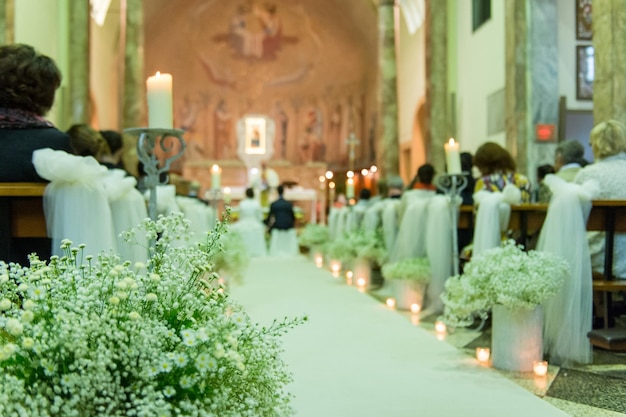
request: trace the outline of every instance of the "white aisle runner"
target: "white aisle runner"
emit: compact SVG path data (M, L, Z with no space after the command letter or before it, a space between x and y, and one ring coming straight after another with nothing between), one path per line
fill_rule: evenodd
M427 417L452 416L457 417L568 416L561 411L490 369L481 367L470 357L421 328L413 326L406 318L388 309L371 297L335 280L328 271L315 268L313 262L307 259L252 259L243 285L232 288L232 296L245 306L252 319L265 324L277 318L307 315L310 320L284 337L284 357L294 375L294 381L289 390L296 396L293 403L297 417Z

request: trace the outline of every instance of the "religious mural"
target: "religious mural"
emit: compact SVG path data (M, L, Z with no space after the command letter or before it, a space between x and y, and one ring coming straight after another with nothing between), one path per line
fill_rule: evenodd
M366 139L375 118L376 64L376 38L364 39L356 28L345 27L345 13L365 13L362 22L376 24L375 11L368 9L358 10L329 0L278 2L247 0L228 2L213 0L186 0L174 6L166 1L155 0L145 3L146 13L151 16L146 31L146 72L165 71L173 73L176 126L186 131L185 137L193 151L185 154L186 160L237 160L237 122L249 114L265 115L274 121L276 129L272 158L296 165L323 162L331 166L347 166L348 150L346 141L350 134L363 139L357 153L361 160L372 156L370 141Z

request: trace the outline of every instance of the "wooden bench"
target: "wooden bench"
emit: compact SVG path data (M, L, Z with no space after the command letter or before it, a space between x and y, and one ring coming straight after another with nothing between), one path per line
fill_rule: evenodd
M0 183L0 260L10 260L12 256L12 249L16 239L27 238L47 238L46 224L43 207L43 196L47 183Z

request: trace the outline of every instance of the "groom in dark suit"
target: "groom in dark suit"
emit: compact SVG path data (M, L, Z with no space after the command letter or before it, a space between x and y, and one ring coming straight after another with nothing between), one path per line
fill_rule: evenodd
M277 187L278 199L271 203L269 212L266 220L266 224L268 227L268 232L274 229L281 230L287 230L293 228L295 224L295 217L293 209L293 204L283 198L284 188L282 184Z

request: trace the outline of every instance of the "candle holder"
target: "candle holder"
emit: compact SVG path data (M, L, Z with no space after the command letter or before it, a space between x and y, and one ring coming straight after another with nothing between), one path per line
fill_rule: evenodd
M459 269L458 256L459 258L457 229L458 223L458 208L461 204L462 200L460 194L466 187L468 183L467 177L468 173L464 172L459 174L447 174L439 176L437 180L437 187L445 193L450 202L450 209L452 237L452 248L453 272L454 276L459 274Z
M157 202L156 187L159 185L167 184L168 180L167 176L161 180L161 174L168 173L172 162L182 156L186 148L186 144L182 136L185 131L178 129L146 128L132 128L123 130L127 133L138 136L137 149L139 161L143 164L144 170L146 173L144 180L146 187L150 192L148 207L148 212L149 216L152 220L156 220L157 216ZM154 152L157 146L166 153L173 149L176 142L180 145L180 150L175 154L164 160L163 166L159 167L159 161ZM174 140L172 144L168 146L167 138L171 138Z
M224 194L223 194L221 189L210 189L206 191L204 195L205 199L209 202L209 206L213 208L216 212L217 214L217 206L218 202L222 199Z

